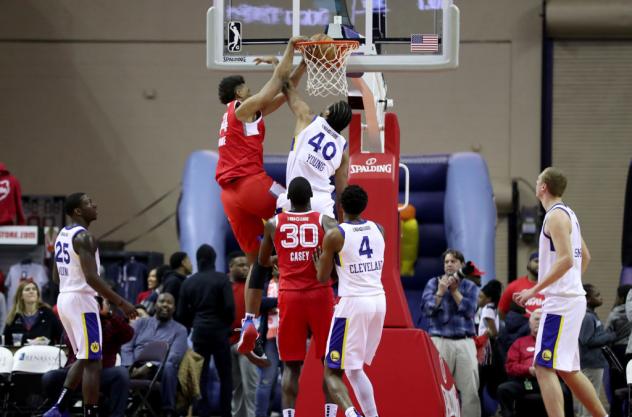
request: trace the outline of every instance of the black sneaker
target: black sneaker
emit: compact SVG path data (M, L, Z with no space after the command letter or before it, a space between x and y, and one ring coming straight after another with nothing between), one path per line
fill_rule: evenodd
M255 342L255 346L253 350L245 355L252 363L262 368L269 367L271 363L267 357L264 350L264 340L261 338L257 338Z

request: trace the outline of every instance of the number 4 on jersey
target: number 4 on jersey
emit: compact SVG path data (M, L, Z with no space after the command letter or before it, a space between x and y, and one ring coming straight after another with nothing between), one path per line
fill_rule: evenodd
M336 147L335 143L331 142L327 142L323 147L322 145L323 139L325 138L325 134L322 131L308 140L308 144L312 146L314 150L318 154L322 146L322 153L323 157L327 160L331 160L335 156L336 152Z
M369 237L367 236L363 236L360 246L359 252L360 256L366 256L371 259L373 252L373 251L370 247L369 241Z

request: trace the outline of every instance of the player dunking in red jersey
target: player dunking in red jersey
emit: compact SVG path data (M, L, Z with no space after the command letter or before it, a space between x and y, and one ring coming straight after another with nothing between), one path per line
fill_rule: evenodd
M283 417L293 417L300 373L306 354L306 342L311 332L314 351L318 359L322 359L325 354L330 321L333 314L334 298L330 282L319 283L316 276L316 269L312 257L314 250L322 244L325 231L338 226L334 219L311 210L310 201L312 194L310 183L303 177L296 177L290 182L287 193L291 203L291 210L277 215L266 223L264 235L259 254L259 264L266 266L272 265L271 257L273 245L277 252L279 273L279 288L278 305L280 318L277 340L280 358L284 364L282 383L282 399ZM328 391L324 389L327 400L325 407L325 417L332 417L336 415L337 407L330 398Z
M278 195L285 190L265 173L263 166L263 143L265 135L265 126L263 117L279 108L285 101L285 97L281 92L282 86L289 81L293 84L297 84L305 68L303 63L297 67L290 78L295 42L304 38L295 37L289 40L283 57L274 70L273 76L258 93L252 95L242 76L235 75L224 78L219 85L219 96L221 103L228 105L220 127L218 146L219 159L216 171L216 180L221 188L221 199L229 222L236 238L251 265L255 262L259 248L259 239L263 231L263 221L274 214ZM252 320L259 311L265 278L259 273L249 274L246 290L246 315L238 347L239 353L247 353L253 349L257 332ZM274 64L278 62L275 57L259 58L258 63L264 62Z

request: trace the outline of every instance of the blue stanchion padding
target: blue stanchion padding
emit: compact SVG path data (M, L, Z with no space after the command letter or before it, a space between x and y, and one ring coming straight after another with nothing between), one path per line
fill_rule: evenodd
M182 194L178 209L179 217L180 243L181 250L187 252L196 270L195 254L199 246L204 243L210 244L217 251L216 269L221 272L226 270L224 253L225 247L226 235L230 227L226 218L220 196L221 190L214 178L218 160L218 153L211 151L194 151L186 161L182 179Z
M483 283L496 278L495 265L495 241L496 209L493 199L493 192L486 163L478 153L457 153L450 156L448 167L444 207L446 236L448 247L456 249L464 253L466 260L472 260L482 270L487 273L483 278Z

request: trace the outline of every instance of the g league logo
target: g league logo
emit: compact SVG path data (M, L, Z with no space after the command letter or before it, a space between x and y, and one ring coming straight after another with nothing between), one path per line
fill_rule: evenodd
M240 52L242 48L242 23L239 21L230 21L227 28L228 34L228 41L227 48L228 52L235 53Z

